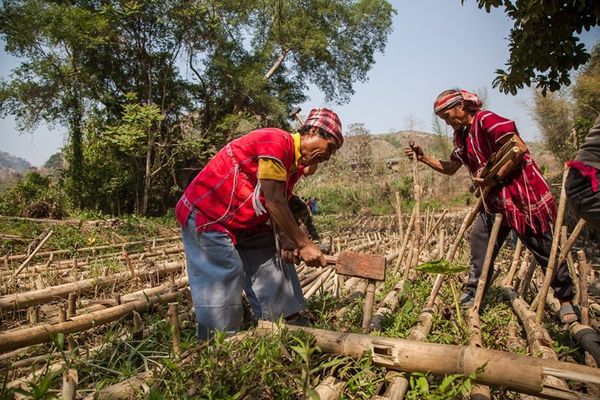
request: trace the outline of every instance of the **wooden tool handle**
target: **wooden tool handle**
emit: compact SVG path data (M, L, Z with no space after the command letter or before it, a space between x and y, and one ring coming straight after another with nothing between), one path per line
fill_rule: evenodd
M330 255L325 255L324 253L324 255L327 265L336 265L338 258L338 256Z

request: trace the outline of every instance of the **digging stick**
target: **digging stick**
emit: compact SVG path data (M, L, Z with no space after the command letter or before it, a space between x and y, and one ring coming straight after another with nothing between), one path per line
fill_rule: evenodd
M490 267L492 260L494 249L496 245L498 233L502 222L502 214L495 214L494 221L487 247L481 274L479 278L478 284L474 301L472 308L474 313L478 313L479 311L486 287Z
M563 177L561 187L561 193L559 203L558 212L555 225L551 250L542 287L540 293L540 301L537 308L536 320L538 323L542 323L545 302L544 299L546 298L549 288L554 276L555 265L557 260L557 253L560 236L566 205L566 196L565 183L568 172L568 168L565 166L563 173Z

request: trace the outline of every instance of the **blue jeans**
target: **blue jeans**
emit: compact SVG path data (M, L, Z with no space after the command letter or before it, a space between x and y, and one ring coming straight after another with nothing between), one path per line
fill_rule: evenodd
M232 333L238 330L242 322L243 311L241 298L243 289L251 305L256 318L274 320L294 314L304 309L304 300L299 280L294 265L282 262L276 253L275 243L271 233L252 236L240 234L235 245L227 234L219 232L196 232L195 214L191 213L186 226L182 228L182 238L187 261L187 273L197 320L197 337L204 340L210 337L215 329Z

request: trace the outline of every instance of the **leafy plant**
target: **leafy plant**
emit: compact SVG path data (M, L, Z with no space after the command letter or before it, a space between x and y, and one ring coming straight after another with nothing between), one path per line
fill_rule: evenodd
M422 272L440 274L454 274L464 272L468 270L468 267L459 263L451 262L444 259L439 259L430 262L426 262L415 267L415 269Z

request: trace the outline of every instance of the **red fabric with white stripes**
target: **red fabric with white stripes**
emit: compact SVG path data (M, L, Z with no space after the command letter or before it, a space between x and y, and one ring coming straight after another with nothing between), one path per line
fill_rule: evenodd
M519 233L524 233L527 225L536 233L542 233L551 229L556 217L556 208L555 201L541 172L528 151L524 156L520 166L504 179L503 184L492 189L485 202L486 211L493 213L501 213L503 217L503 224L511 226ZM476 113L469 132L465 134L458 130L454 134L454 150L450 158L460 162L466 166L472 176L476 176L480 169L484 167L490 156L500 148L498 141L509 135L520 135L513 121L486 110L481 110Z

